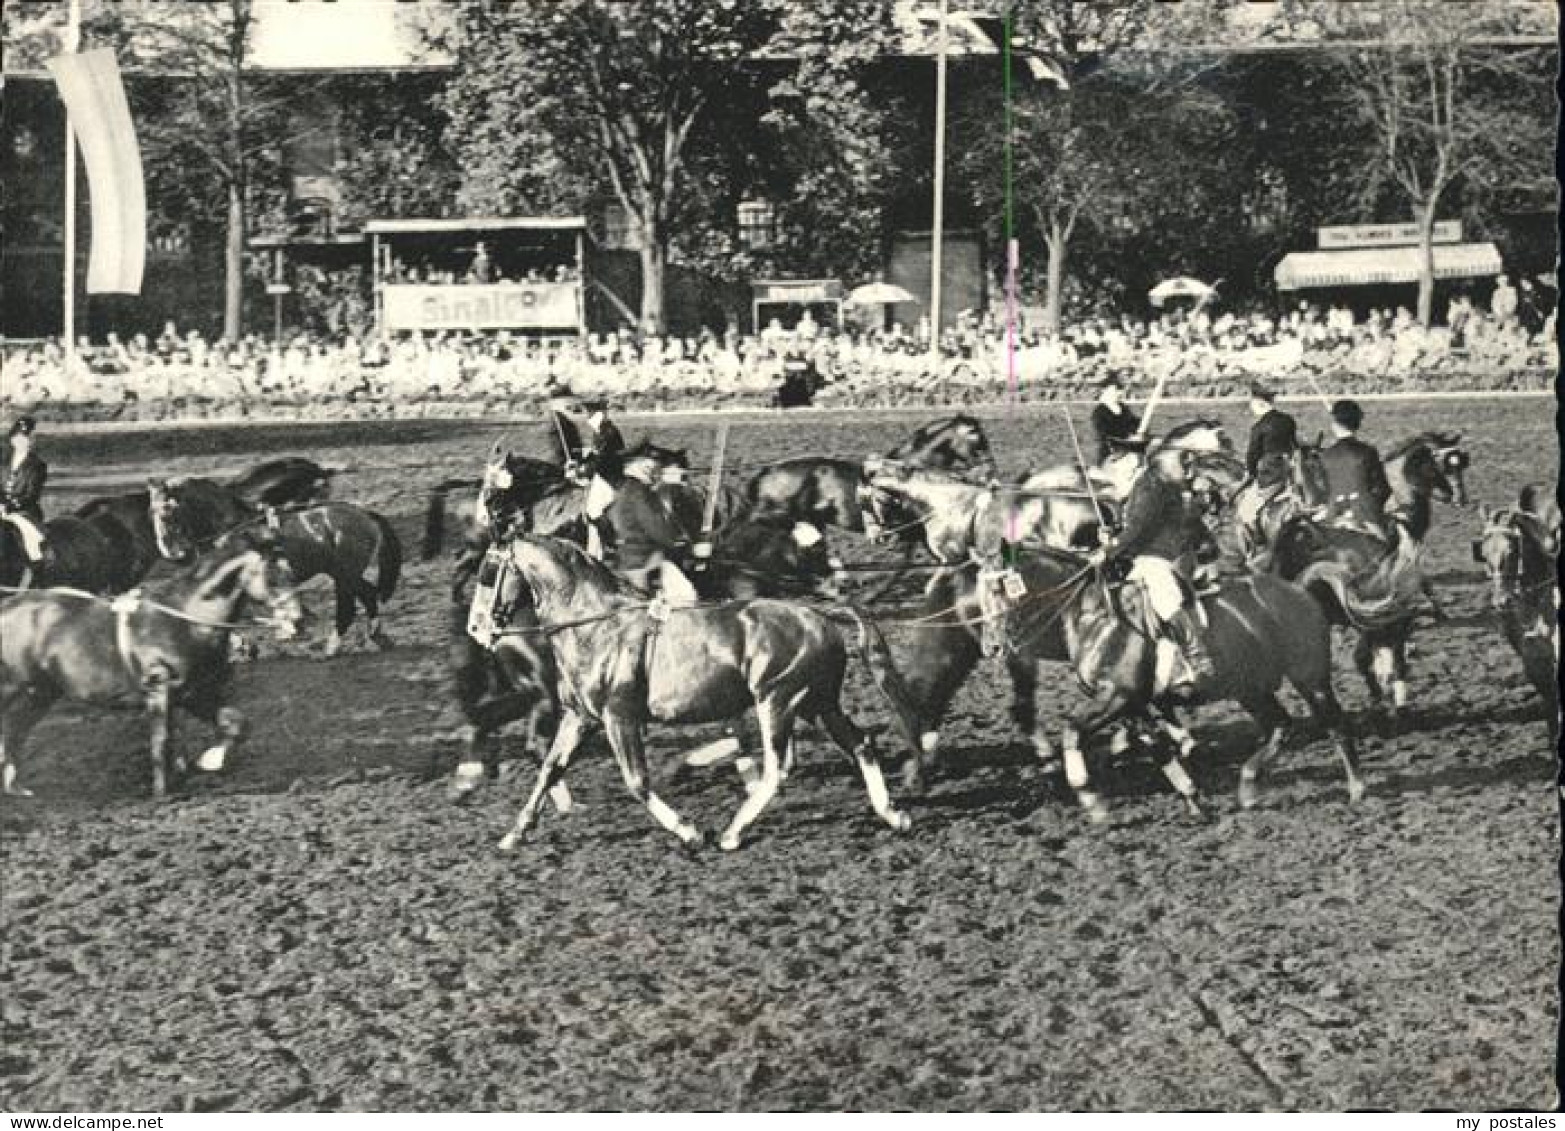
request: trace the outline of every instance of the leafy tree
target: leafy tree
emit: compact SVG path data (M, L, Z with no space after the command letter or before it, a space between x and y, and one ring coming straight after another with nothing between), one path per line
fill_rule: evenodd
M1536 155L1546 152L1554 112L1547 88L1551 72L1545 48L1515 38L1553 33L1552 6L1524 3L1484 5L1418 0L1383 0L1375 5L1294 4L1291 18L1315 27L1324 41L1341 45L1331 54L1353 95L1351 105L1356 123L1372 141L1377 157L1365 166L1360 200L1369 212L1391 191L1410 207L1420 232L1419 321L1426 326L1432 320L1434 283L1433 228L1441 210L1462 196L1472 199L1539 185L1550 173Z
M1144 229L1163 197L1168 182L1159 174L1188 167L1176 140L1198 130L1200 115L1221 112L1221 106L1194 93L1193 82L1212 63L1157 54L1158 49L1196 34L1189 11L1147 0L1108 5L1069 0L1015 0L1011 7L1014 44L1044 67L1031 81L1021 64L1010 107L1011 135L1007 138L1002 95L993 91L956 115L955 160L992 218L1005 210L1003 169L1007 144L1011 145L1013 206L1024 228L1041 240L1046 251L1045 329L1059 328L1071 247L1084 227Z

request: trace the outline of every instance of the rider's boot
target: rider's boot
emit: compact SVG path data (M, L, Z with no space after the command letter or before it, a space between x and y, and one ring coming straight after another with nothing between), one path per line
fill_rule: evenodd
M1215 667L1204 642L1202 632L1194 610L1186 604L1165 624L1165 630L1170 639L1178 646L1185 664L1185 673L1174 681L1177 690L1192 691L1197 685L1215 676Z

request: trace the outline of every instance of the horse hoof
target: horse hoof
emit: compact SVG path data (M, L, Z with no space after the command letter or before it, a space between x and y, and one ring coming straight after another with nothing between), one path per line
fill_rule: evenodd
M888 822L893 829L900 833L909 832L913 826L912 818L905 812L898 810L893 810L888 817Z
M1349 783L1349 798L1350 804L1357 804L1363 800L1367 794L1368 790L1362 781L1355 780Z
M1089 822L1095 825L1102 825L1108 821L1109 815L1107 808L1095 794L1081 793L1079 797Z
M706 830L691 830L688 834L680 836L685 853L692 856L698 855L713 844L713 834ZM732 850L724 845L725 850ZM736 841L734 848L739 847Z
M1239 789L1238 800L1242 810L1252 810L1258 802L1257 792L1254 787L1242 782Z
M916 762L910 761L903 769L901 779L903 791L912 796L923 797L927 791L927 782L922 768Z
M521 838L521 834L517 830L513 829L502 837L497 847L500 852L505 853L513 852L519 843Z
M717 844L722 851L729 852L736 851L741 847L742 839L739 834L724 834Z
M1209 823L1211 817L1196 798L1185 798L1185 804L1187 815L1195 822L1201 824Z

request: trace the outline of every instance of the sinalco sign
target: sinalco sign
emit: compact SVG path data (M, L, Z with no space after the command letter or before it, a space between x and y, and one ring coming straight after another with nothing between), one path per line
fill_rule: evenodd
M1326 226L1318 229L1318 247L1323 250L1379 247L1414 246L1420 242L1419 225L1415 222L1401 223ZM1433 244L1456 244L1462 242L1461 221L1437 221L1433 228Z
M384 327L389 330L567 329L579 327L578 291L576 282L430 285L426 284L386 284L382 289Z

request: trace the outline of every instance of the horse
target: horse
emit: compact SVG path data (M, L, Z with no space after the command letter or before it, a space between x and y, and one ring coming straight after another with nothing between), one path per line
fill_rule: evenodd
M448 653L453 694L466 721L463 750L448 791L453 802L464 802L489 778L497 774L498 734L503 727L519 722L523 724L525 748L543 754L554 736L559 716L558 676L550 649L537 631L538 622L531 598L516 570L506 567L502 551L491 550L470 603L458 589L450 605ZM492 639L480 644L470 627L480 616L498 630ZM553 793L558 810L569 812L572 797L562 781Z
M1010 568L1025 588L1025 596L1013 601L1002 598L996 587L1002 575L972 562L940 572L926 592L923 608L911 623L917 644L905 652L900 662L910 700L917 705L921 758L903 781L906 788L919 791L929 762L939 747L939 726L955 695L994 643L1001 643L1012 688L1011 719L1032 744L1041 763L1053 766L1057 756L1045 729L1038 724L1036 694L1044 664L1070 664L1072 657L1062 621L1064 611L1080 586L1091 583L1091 572L1081 555L1043 545L1012 556ZM1201 812L1196 792L1181 762L1195 741L1180 727L1172 709L1153 703L1141 721L1178 742L1162 769L1194 815Z
M1464 475L1471 465L1470 455L1462 445L1461 433L1426 431L1406 439L1392 448L1382 461L1398 509L1419 504L1420 484L1433 478L1425 468L1418 468L1416 464L1425 459L1433 464L1442 485L1439 500L1462 507L1470 504ZM1416 536L1422 538L1422 530Z
M431 560L441 552L444 542L446 501L450 490L478 489L480 501L475 508L473 525L467 535L470 550L475 544L480 553L488 543L487 528L495 523L508 521L545 494L568 482L561 464L528 457L504 450L501 441L496 440L491 449L481 476L446 479L431 488L427 504L422 559Z
M394 596L403 564L400 538L382 515L351 503L330 501L298 510L255 509L234 493L221 490L222 494L208 494L208 507L226 506L226 531L264 527L275 532L298 585L322 575L330 578L334 585L335 609L333 627L324 648L327 657L338 655L360 604L365 610L367 639L380 648L390 644L379 626L380 604ZM195 553L209 538L199 535L192 518L198 510L189 480L152 486L153 508L158 526L158 540L175 559ZM365 577L371 564L376 568L374 584Z
M822 528L833 527L857 533L865 532L859 493L865 477L865 466L855 461L822 457L804 457L772 463L761 469L745 487L745 500L755 513L786 517ZM989 478L994 475L994 461L988 440L979 422L971 416L960 415L923 424L906 440L892 448L884 458L894 463L953 472L974 472Z
M1056 549L1090 550L1098 545L1100 530L1117 522L1119 510L1141 464L1140 453L1127 453L1104 467L1063 464L1025 473L1009 493L1012 500L1007 521L1010 541L1033 539ZM1231 441L1218 421L1198 419L1179 424L1153 443L1165 451L1177 449L1194 453L1232 453Z
M978 484L951 472L909 467L890 461L879 461L866 467L867 476L860 495L866 533L875 541L897 540L911 536L938 563L947 565L967 560L971 553L991 544L998 533L1003 504L992 487Z
M1559 645L1559 596L1556 565L1560 534L1558 506L1553 503L1553 514L1541 516L1533 509L1537 493L1524 492L1519 506L1480 512L1484 527L1473 545L1473 558L1484 566L1490 589L1490 606L1499 619L1505 637L1522 662L1526 676L1544 704L1551 751L1558 747L1560 720L1558 673Z
M325 467L303 457L289 456L266 461L226 481L223 485L253 506L296 507L326 501L330 495L333 477L340 469Z
M647 601L645 595L569 542L521 534L507 544L508 559L523 574L559 668L564 712L535 786L500 848L511 851L535 824L543 794L560 781L587 728L603 727L626 786L662 827L691 849L705 842L702 834L654 792L648 781L642 734L647 722L690 723L723 721L756 709L764 747L762 774L718 841L724 851L740 847L745 832L778 792L790 756L796 719L817 720L861 773L873 809L888 826L905 832L912 821L890 801L871 734L859 728L839 707L847 660L847 644L828 616L795 604L769 600L727 602L716 606L672 607ZM917 742L908 722L912 716L879 631L855 608L844 612L859 628L859 646L909 743Z
M1422 602L1428 602L1439 620L1445 616L1421 567L1422 542L1431 525L1432 499L1455 500L1459 494L1445 470L1446 461L1424 437L1415 437L1396 448L1395 462L1388 476L1398 503L1389 510L1395 539L1389 544L1371 532L1319 523L1311 515L1296 515L1284 523L1271 552L1270 572L1304 586L1320 602L1332 624L1356 630L1354 663L1367 685L1374 709L1385 709L1393 726L1408 703L1407 644Z
M59 589L26 592L0 606L0 784L6 793L26 793L16 785L16 766L28 735L53 704L62 698L97 705L139 701L151 720L152 792L158 798L167 795L170 773L183 774L185 760L171 750L173 705L216 727L221 739L195 762L204 771L219 771L244 737L245 719L226 703L231 680L229 633L243 623L273 624L282 638L291 636L301 614L282 549L264 532L245 532L212 548L175 577L149 585L145 591L111 600L78 591ZM266 608L266 616L251 621L251 609Z
M174 558L158 535L152 489L162 481L153 481L147 490L89 500L72 515L56 517L43 523L45 546L43 560L31 567L32 587L67 586L99 593L122 593L143 580L162 558ZM206 539L231 524L226 490L211 480L195 477L183 480L190 503L187 521L193 537ZM27 564L10 524L0 524L0 586L17 587Z
M959 414L953 417L929 422L916 429L913 434L884 454L886 460L937 470L973 472L990 479L998 474L993 454L987 436L978 420L968 414Z
M1302 589L1267 573L1225 579L1218 594L1199 599L1206 623L1204 640L1216 671L1196 688L1197 702L1237 701L1262 729L1262 743L1242 767L1239 791L1240 806L1251 809L1258 800L1257 787L1262 770L1281 744L1289 716L1275 695L1285 678L1304 699L1313 717L1331 734L1346 773L1350 801L1358 802L1367 790L1359 771L1354 740L1332 686L1330 625L1317 602ZM1168 693L1174 646L1155 637L1148 626L1145 602L1139 591L1126 587L1111 595L1104 585L1080 586L1061 616L1077 679L1092 698L1088 706L1073 713L1063 728L1062 742L1067 780L1092 821L1104 820L1107 810L1092 788L1081 748L1083 738L1115 721L1173 705ZM1172 772L1169 779L1188 799L1194 790Z

